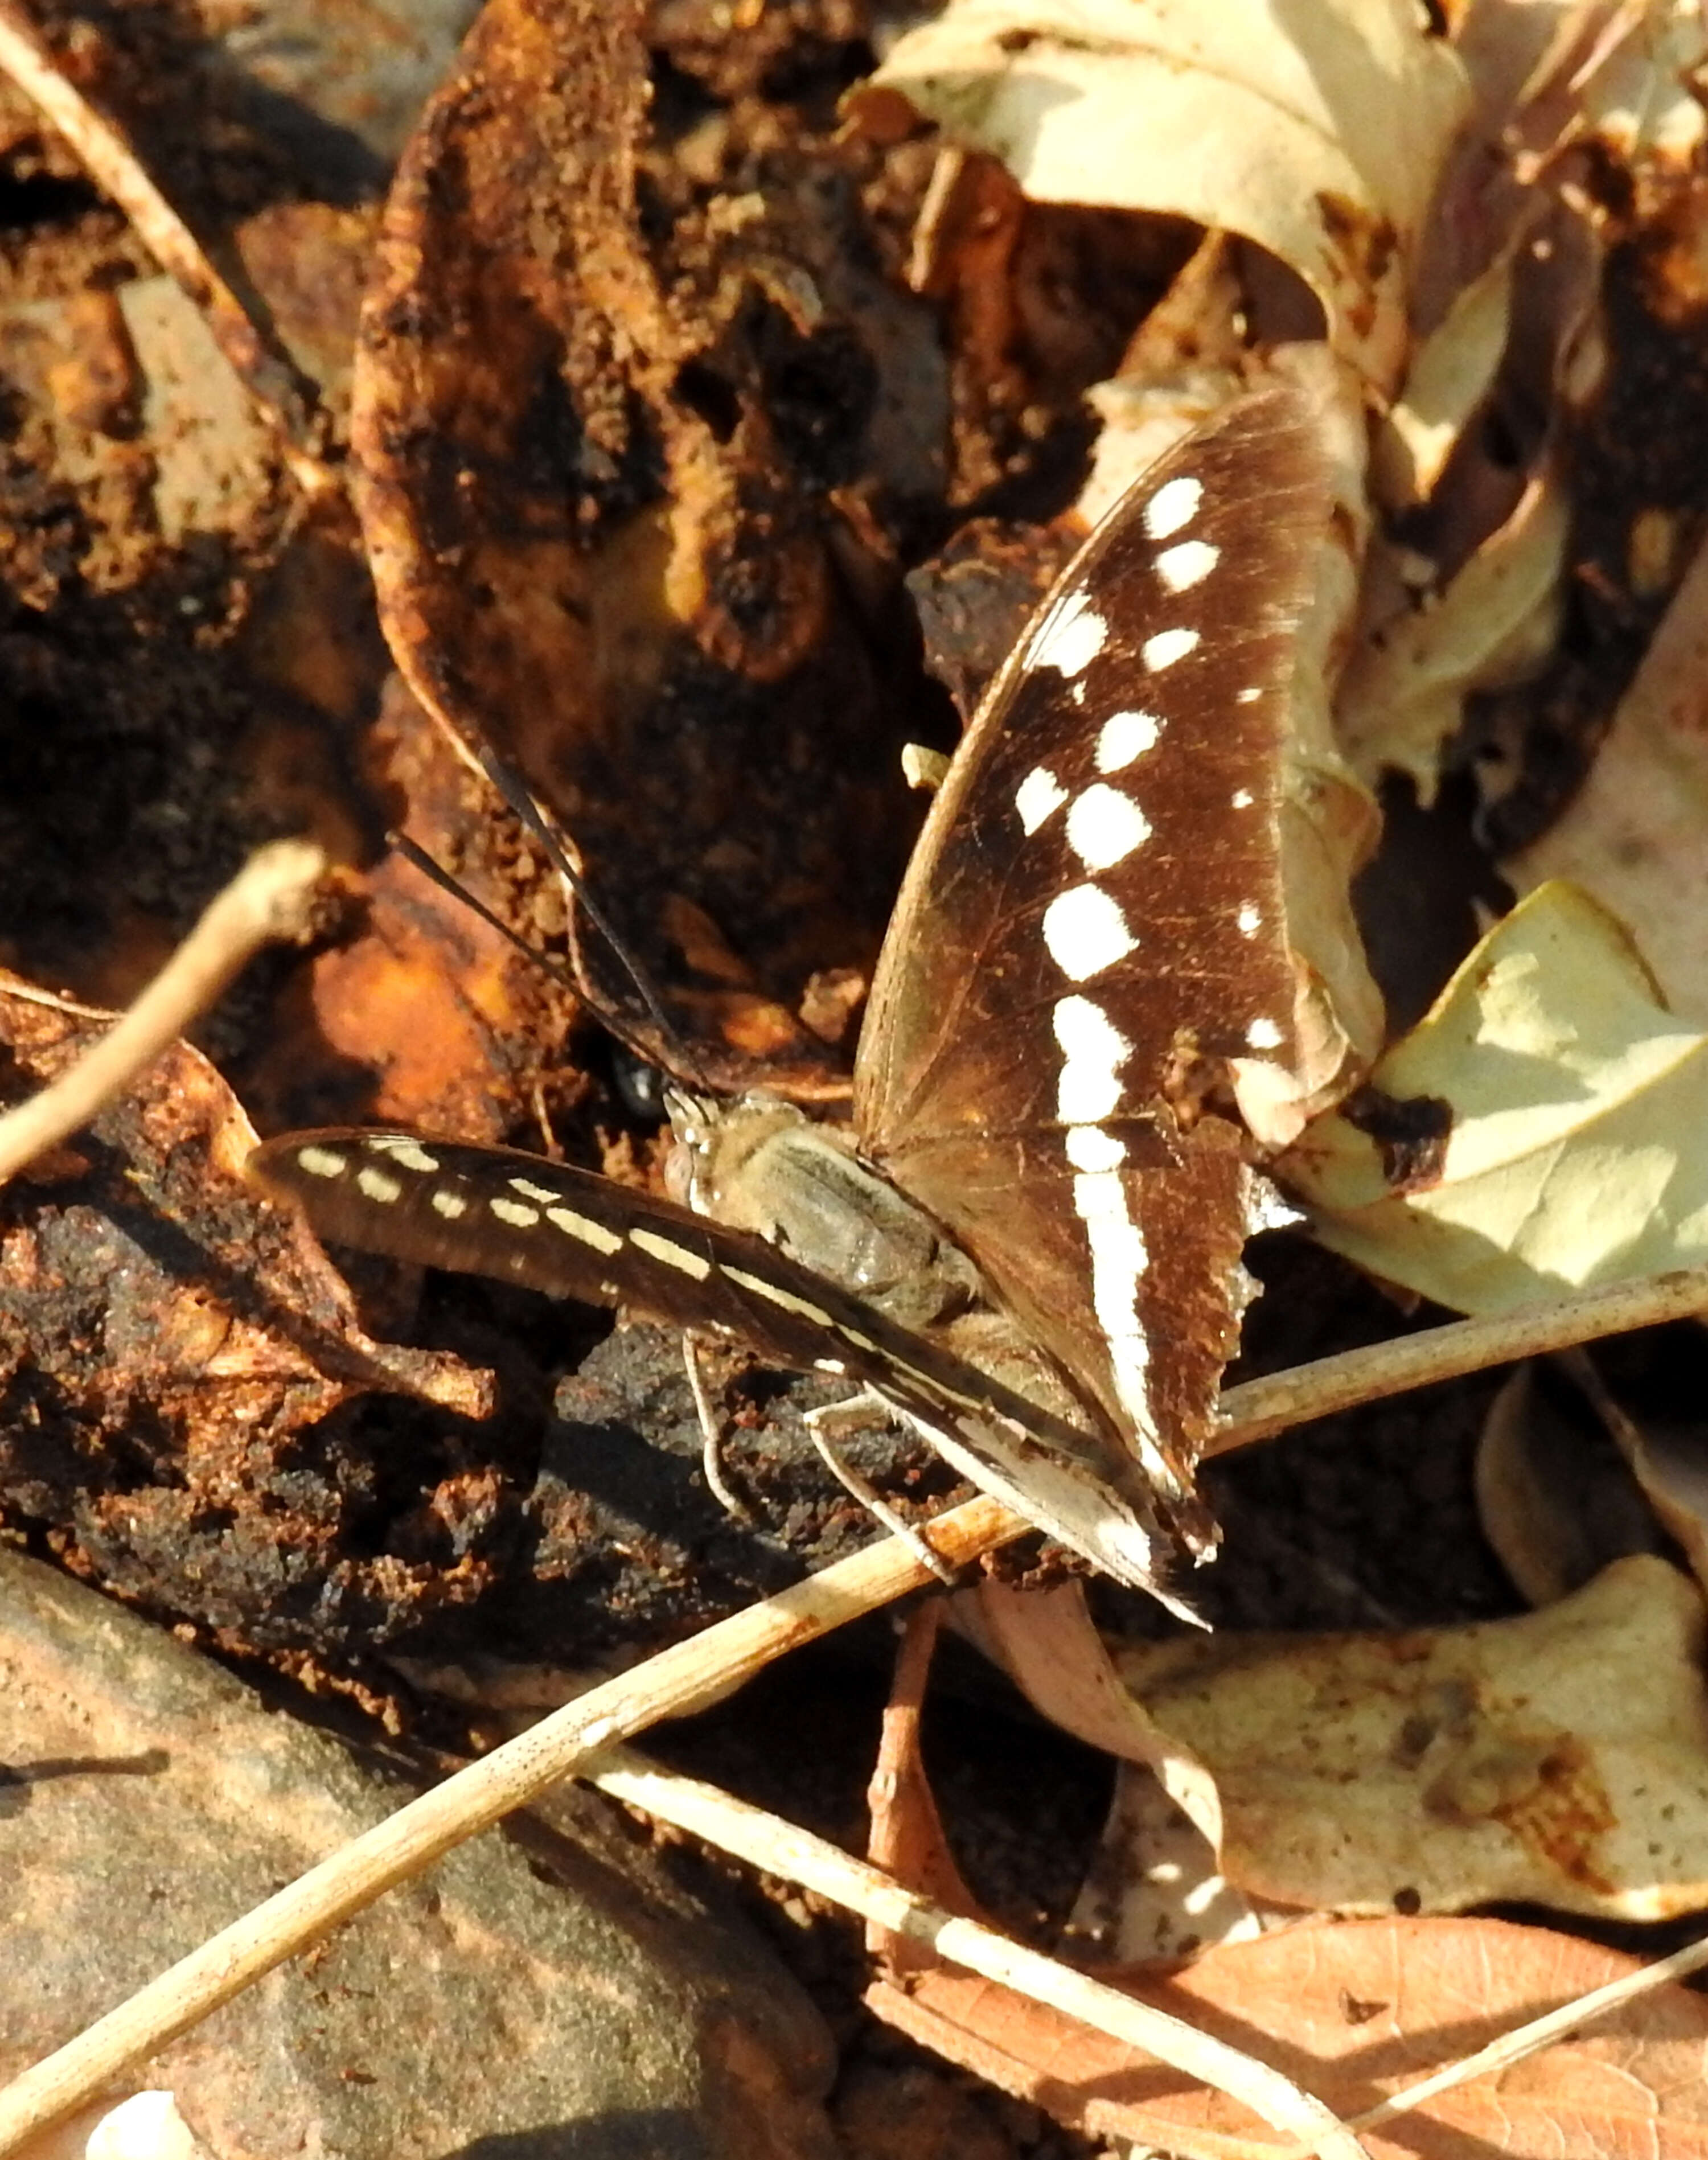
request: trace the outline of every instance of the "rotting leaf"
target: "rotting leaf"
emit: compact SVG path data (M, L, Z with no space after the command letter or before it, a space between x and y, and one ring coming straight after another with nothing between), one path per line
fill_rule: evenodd
M1700 1664L1703 1637L1702 1596L1679 1570L1648 1555L1618 1560L1576 1595L1520 1618L1394 1636L1234 1636L1118 1651L1118 1669L1157 1724L1200 1757L1216 1778L1224 1813L1224 1872L1249 1895L1295 1909L1368 1914L1405 1908L1437 1913L1497 1900L1523 1900L1574 1912L1652 1921L1708 1904L1708 1708Z
M1373 1069L1371 1083L1396 1102L1424 1096L1451 1106L1451 1120L1433 1185L1394 1184L1379 1145L1338 1112L1317 1120L1278 1166L1278 1175L1310 1205L1315 1235L1370 1271L1465 1313L1494 1312L1571 1289L1700 1263L1708 1256L1708 1138L1700 1111L1708 1075L1708 1039L1674 1020L1623 928L1588 896L1559 880L1540 888L1493 928L1465 961L1430 1012Z
M1517 2023L1635 1971L1638 1960L1550 1931L1490 1919L1385 1919L1300 1927L1211 1952L1169 1981L1124 1982L1131 1993L1264 2059L1347 2119L1497 2038ZM1698 2160L1708 2142L1708 2087L1702 2079L1708 2013L1702 1996L1679 1985L1645 1995L1512 2066L1448 2090L1362 2136L1371 2160ZM1046 2007L967 1974L942 1969L901 1987L880 1981L864 1998L875 2014L935 2051L1081 2132L1198 2160L1244 2160L1279 2149L1253 2116Z
M1470 102L1463 69L1447 45L1426 34L1420 13L1399 0L1342 0L1290 13L1254 3L1186 11L1114 0L957 0L940 15L903 35L853 101L855 117L878 126L885 101L902 98L958 142L1000 158L1030 200L1163 213L1238 233L1268 250L1311 287L1328 317L1330 344L1382 395L1394 390L1408 349L1407 279L1441 164Z
M857 470L889 346L836 304L836 257L802 205L830 203L834 190L759 193L643 224L636 195L648 92L638 7L492 0L406 153L388 205L357 365L353 426L361 501L387 636L415 694L465 748L490 742L563 820L602 905L664 993L711 1081L834 1098L846 1082L797 1012L807 979L826 965L870 968L913 821L899 770L910 698L851 603L838 565L861 558L861 542L830 506L834 487ZM579 955L593 998L656 1062L672 1061L624 975L583 922ZM754 974L740 988L696 979L660 930L678 903L698 908Z

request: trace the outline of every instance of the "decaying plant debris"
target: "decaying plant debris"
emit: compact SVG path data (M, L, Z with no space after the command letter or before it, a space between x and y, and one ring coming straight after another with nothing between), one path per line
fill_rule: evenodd
M1708 1733L1701 1669L1700 1336L1693 1323L1573 1369L1596 1474L1560 1477L1546 1386L1463 1379L1210 1467L1228 1547L1202 1599L1223 1631L1207 1646L1155 1641L1155 1616L1073 1583L963 1593L957 1620L1040 1715L1097 1751L1112 1810L1047 1898L990 1856L1023 1830L973 1806L953 1853L916 1752L917 1663L891 1707L872 1850L916 1894L689 1781L596 1751L833 1623L812 1589L752 1604L864 1541L868 1526L790 1441L811 1387L716 1368L735 1516L699 1481L700 1436L670 1335L552 1312L522 1295L353 1267L354 1290L240 1178L253 1130L364 1118L568 1151L635 1182L659 1176L654 1123L600 1018L667 1062L667 1020L710 1080L841 1103L865 986L916 818L902 746L946 747L1055 567L1161 442L1270 371L1311 384L1340 447L1342 505L1290 774L1289 901L1319 1062L1293 1098L1242 1105L1312 1221L1259 1250L1248 1375L1398 1332L1401 1295L1487 1316L1708 1261L1700 1096L1707 906L1697 606L1708 468L1699 372L1702 24L1693 7L1471 3L1431 23L1402 0L1338 0L1290 33L1264 9L963 0L903 27L841 1L738 11L493 0L408 122L322 117L351 154L323 180L205 24L138 3L102 21L0 17L0 58L64 132L13 92L0 107L0 176L21 204L0 247L9 787L0 812L8 1098L52 1078L151 974L247 849L305 833L336 863L310 928L5 1195L0 1502L18 1534L225 1652L276 1660L439 1739L455 1731L430 1685L495 1653L550 1697L650 1650L664 1656L557 1716L376 1848L363 1896L571 1764L633 1804L778 1867L890 1930L876 2015L1082 2134L1217 2154L1294 2132L1331 2152L1608 2152L1638 2126L1665 2153L1699 2142L1700 2015L1678 1988L1388 2125L1402 2086L1618 1970L1612 1954L1462 1909L1497 1898L1647 1923L1699 1905ZM650 1009L478 773L489 746L517 767L567 835L595 905L658 988ZM984 1923L1046 1906L1098 1983L1160 1950L1197 1965L1074 1990ZM385 845L389 827L443 863L561 972L544 974ZM949 1494L943 1467L874 1436L860 1462L919 1513ZM921 1579L892 1550L833 1611L837 1621ZM752 1767L739 1704L683 1744ZM245 1971L306 1939L309 1900Z

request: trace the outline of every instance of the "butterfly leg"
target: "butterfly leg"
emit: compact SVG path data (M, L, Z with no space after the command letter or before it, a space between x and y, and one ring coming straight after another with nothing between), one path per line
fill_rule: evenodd
M702 1469L707 1485L724 1510L735 1519L750 1524L754 1519L752 1511L729 1484L722 1463L723 1425L711 1401L700 1362L698 1340L693 1330L684 1330L682 1339L684 1365L702 1437Z
M934 1551L923 1533L896 1514L851 1464L838 1452L833 1438L881 1422L894 1422L888 1404L871 1389L862 1389L859 1394L805 1412L802 1418L815 1446L837 1481L891 1534L903 1540L935 1576L951 1586L958 1581L958 1571Z

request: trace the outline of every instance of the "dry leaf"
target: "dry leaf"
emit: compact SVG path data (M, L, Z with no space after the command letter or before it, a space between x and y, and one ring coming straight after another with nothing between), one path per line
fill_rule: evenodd
M1481 1527L1515 1586L1532 1606L1545 1606L1581 1588L1612 1560L1640 1551L1659 1553L1662 1540L1633 1476L1606 1433L1565 1391L1563 1359L1544 1364L1526 1363L1511 1373L1490 1408L1479 1440L1475 1467L1476 1497Z
M930 310L898 285L852 269L854 191L802 187L750 193L663 219L643 215L640 178L649 91L638 5L491 0L402 160L386 211L356 362L352 430L360 503L387 636L416 698L468 751L490 745L565 823L592 890L694 1047L698 1081L733 1090L763 1083L814 1100L846 1097L846 1074L796 1017L808 979L828 966L869 968L914 826L898 763L909 725L911 659L870 634L852 588L875 566L831 501L838 482L864 474L869 413L921 405L912 358L934 350ZM577 957L592 1000L651 1061L671 1067L674 1047L602 940L583 931ZM664 927L673 900L690 902L764 980L732 991L687 969ZM807 442L787 401L800 382L817 430Z
M1708 1025L1708 880L1704 836L1708 825L1708 547L1698 552L1619 707L1586 780L1562 818L1536 843L1502 866L1522 890L1556 876L1581 884L1627 922L1675 1013L1699 1025Z
M1699 1664L1704 1630L1701 1595L1685 1576L1659 1559L1639 1555L1612 1565L1584 1590L1537 1613L1508 1621L1392 1636L1237 1636L1119 1651L1118 1668L1157 1723L1203 1760L1215 1777L1224 1813L1223 1869L1249 1895L1294 1908L1366 1913L1407 1908L1444 1912L1500 1898L1632 1919L1659 1919L1708 1904L1708 1706Z
M1637 1970L1637 1960L1552 1932L1487 1919L1387 1919L1301 1927L1212 1952L1170 1982L1129 1985L1129 1991L1260 2057L1347 2118L1496 2038L1515 2024ZM1363 2137L1373 2160L1697 2160L1708 2150L1708 2003L1677 1984L1632 2001L1586 2029L1500 2072L1448 2091ZM1236 2105L1049 2009L979 1979L942 1970L899 1989L880 1983L865 1998L877 2016L1002 2089L1093 2137L1134 2140L1186 2160L1247 2160L1280 2151L1267 2128Z
M1249 1904L1222 1877L1219 1857L1223 1818L1212 1778L1202 1763L1154 1723L1121 1680L1087 1610L1082 1584L1074 1581L1047 1591L1017 1591L991 1578L957 1602L957 1623L1015 1683L1041 1716L1116 1759L1119 1768L1108 1820L1068 1924L1067 1939L1122 1963L1181 1955L1254 1929Z
M1372 1271L1462 1312L1493 1312L1579 1287L1708 1260L1708 1133L1700 1112L1708 1079L1708 1040L1674 1020L1623 929L1586 895L1560 881L1539 888L1482 940L1424 1020L1373 1068L1374 1100L1317 1120L1278 1167L1288 1186L1307 1201L1318 1238ZM1430 1109L1437 1139L1424 1159L1396 1144L1407 1120Z
M1442 160L1470 101L1462 67L1406 0L1321 0L1308 10L1278 11L1258 0L1223 0L1213 8L1186 9L1129 0L957 0L940 15L902 35L853 102L857 114L875 98L901 96L959 142L1000 158L1030 200L1165 213L1242 235L1264 247L1305 279L1327 312L1331 344L1379 392L1394 390L1408 347L1407 274Z
M1442 745L1458 730L1469 693L1511 685L1534 672L1553 647L1558 620L1558 589L1568 529L1569 509L1563 475L1550 463L1538 470L1503 527L1482 544L1443 590L1402 595L1390 613L1381 601L1343 680L1337 709L1341 741L1355 771L1372 781L1389 767L1410 774L1424 802L1432 800Z

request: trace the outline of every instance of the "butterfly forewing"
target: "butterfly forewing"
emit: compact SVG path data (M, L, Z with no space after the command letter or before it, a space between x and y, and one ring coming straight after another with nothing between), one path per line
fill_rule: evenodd
M970 1477L1027 1514L1026 1477L1035 1470L1046 1494L1062 1486L1076 1516L1108 1472L1095 1441L959 1358L887 1317L756 1237L587 1171L506 1149L449 1142L402 1132L330 1129L287 1135L264 1144L250 1156L250 1171L265 1186L300 1202L320 1236L424 1264L495 1277L552 1295L654 1315L683 1327L729 1335L777 1365L881 1390ZM1152 1581L1165 1555L1165 1540L1146 1506L1105 1509L1105 1529L1090 1539L1088 1556L1129 1581Z
M1165 1495L1181 1500L1238 1327L1248 1176L1224 1121L1178 1114L1194 1061L1290 1057L1295 980L1282 905L1278 816L1289 683L1330 506L1326 461L1308 401L1280 391L1233 407L1145 475L1073 562L979 710L927 822L878 969L856 1076L855 1120L867 1153L960 1241L1013 1312L1123 1431Z

